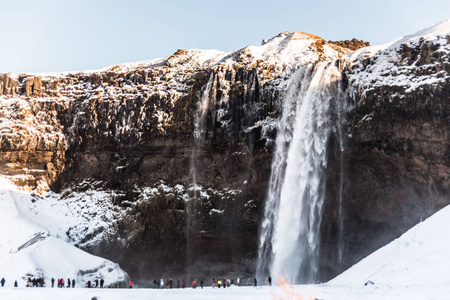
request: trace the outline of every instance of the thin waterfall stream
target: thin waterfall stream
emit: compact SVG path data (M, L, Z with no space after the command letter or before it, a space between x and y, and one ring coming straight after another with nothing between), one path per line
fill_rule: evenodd
M187 267L188 275L190 275L190 267L194 263L193 259L191 235L192 233L190 229L195 228L197 220L196 219L196 199L198 196L200 188L197 183L198 159L201 154L201 148L206 138L206 133L205 131L206 127L208 107L210 106L211 98L211 94L214 78L214 73L211 73L209 80L203 88L201 92L198 106L194 118L194 128L193 133L194 145L191 151L190 164L190 189L189 187L191 197L186 204L187 223L186 238L186 249Z
M317 280L319 264L320 228L322 217L326 185L326 175L328 159L327 152L331 135L334 134L339 141L339 149L343 152L342 131L343 107L341 93L342 73L340 69L340 61L328 61L306 65L291 76L284 99L283 111L278 126L277 136L267 199L260 231L257 276L265 278L269 273L275 280L282 276L296 283L313 282ZM342 172L340 186L339 205L342 206ZM340 206L338 214L343 214Z

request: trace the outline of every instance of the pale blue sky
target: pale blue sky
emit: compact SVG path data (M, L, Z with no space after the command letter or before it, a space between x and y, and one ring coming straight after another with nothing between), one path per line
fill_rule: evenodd
M355 38L367 40L373 45L386 43L425 27L450 18L450 0L382 0L378 1L352 0L285 0L260 1L231 0L227 1L205 0L160 0L156 1L120 0L0 0L0 72L41 72L95 69L114 64L144 60L172 55L177 49L199 48L204 49L234 50L250 45L259 45L262 39L270 38L283 31L302 31L317 35L327 40L338 40Z

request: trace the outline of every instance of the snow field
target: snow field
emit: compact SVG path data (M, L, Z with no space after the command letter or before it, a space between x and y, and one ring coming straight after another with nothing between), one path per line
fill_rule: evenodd
M25 285L29 277L33 278L44 277L47 286L50 286L50 278L75 279L77 286L85 286L87 281L103 277L106 286L120 282L128 282L128 276L117 264L99 257L87 253L70 244L65 234L68 224L72 224L73 220L66 209L50 209L41 214L33 209L32 195L28 192L19 190L4 177L0 177L0 228L4 229L0 231L0 278L5 277L7 286L12 284L16 279L21 287ZM51 201L47 204L51 205Z

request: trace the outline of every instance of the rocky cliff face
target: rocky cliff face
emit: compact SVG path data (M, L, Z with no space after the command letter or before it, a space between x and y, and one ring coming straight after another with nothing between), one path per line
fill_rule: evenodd
M449 158L450 142L449 138L450 102L450 35L442 33L432 40L416 37L407 37L399 46L391 47L369 58L359 60L348 74L349 84L354 90L354 109L351 115L351 133L346 152L346 198L345 209L348 213L345 223L346 236L351 237L347 245L350 265L378 245L386 243L395 238L417 223L426 218L449 203L450 182L448 176L450 169Z
M332 59L351 60L346 67L349 107L345 158L333 155L333 145L330 146L331 168L344 162L346 179L344 187L345 251L341 267L335 265L340 224L336 212L337 175L330 171L323 227L323 279L327 278L399 234L420 220L448 203L448 101L450 88L448 82L448 37L414 43L386 50L375 55L363 51L347 59L349 50L304 33L288 32L266 41L259 47L250 46L234 52L179 50L170 57L133 64L113 66L98 71L47 75L18 75L4 74L0 77L0 172L26 188L35 190L37 205L49 189L59 193L60 201L80 215L80 225L68 228L67 235L77 246L120 263L130 276L144 282L162 276L199 274L203 277L235 274L249 275L254 273L259 223L269 181L276 127L287 79L297 69L306 64ZM389 79L410 82L410 86L393 85ZM100 190L106 195L100 199L92 196ZM387 62L395 66L383 69Z

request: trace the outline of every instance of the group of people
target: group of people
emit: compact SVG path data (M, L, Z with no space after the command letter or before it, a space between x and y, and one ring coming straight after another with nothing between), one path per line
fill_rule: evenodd
M225 278L218 278L217 283L214 277L212 280L212 287L215 288L217 286L219 289L222 285L223 288L230 287L231 284L234 284L234 280L232 280ZM239 279L238 277L237 282L240 282L240 278ZM239 283L238 284L239 286Z
M5 278L3 277L0 281L1 286L4 287L4 286L6 282ZM14 287L18 287L18 283L16 279L14 282Z
M153 288L164 289L170 289L174 288L174 283L171 277L165 281L163 279L157 280L156 278L153 282ZM218 288L223 287L223 288L230 287L230 285L235 284L234 280L229 278L220 278L216 281L213 277L211 283L213 288L218 287ZM74 279L70 280L70 278L67 279L67 287L64 278L57 278L57 288L65 288L63 287L71 288L75 288L76 283ZM27 287L44 287L45 285L44 278L33 278L32 280L29 276L27 284ZM87 288L103 288L104 284L103 278L99 279L95 279L93 283L89 280L86 285ZM204 282L202 277L198 283L196 278L192 282L192 288L196 289L198 284L203 290ZM177 284L176 288L186 288L186 282L183 278L183 280L177 280ZM272 280L269 274L266 280L266 284L270 286L272 285ZM236 280L236 285L240 287L241 281L239 276ZM55 279L51 277L51 287L53 288L55 284ZM4 277L0 281L1 286L3 287L6 281ZM18 288L18 283L16 279L13 286ZM257 280L258 279L254 278L254 286L257 287ZM131 281L129 283L129 288L132 288L133 285Z
M176 283L176 287L172 278L170 278L165 280L160 278L160 280L156 279L153 280L153 289L163 289L182 288L186 288L186 281L177 279ZM237 284L235 285L240 286L242 280L238 277L236 280L228 278L217 278L219 279L212 278L211 284L213 288L218 287L218 288L223 287L223 288L230 287L230 285ZM199 287L203 289L204 285L204 281L202 277L200 280L194 279L191 284L191 288L195 288Z
M44 287L45 281L44 283L44 278L34 278L28 277L27 285L25 286L30 287Z
M103 288L104 284L104 280L102 277L100 280L96 279L94 281L95 285L93 285L93 284L90 280L88 281L86 286L88 287L86 288ZM131 283L130 287L131 289L131 285L132 285Z
M54 288L56 283L58 288L75 288L76 284L75 278L71 280L69 277L66 282L63 278L58 278L56 281L55 278L51 278L51 287ZM44 287L45 283L44 278L38 277L40 278L34 278L28 277L28 280L26 284L27 287ZM103 278L99 279L95 279L93 282L89 281L87 282L86 287L89 288L93 287L96 288L103 288L105 282ZM6 282L5 278L2 278L0 281L1 286L4 287ZM18 287L18 283L16 279L14 282L14 287Z
M153 282L153 288L158 289L162 289L166 288L167 289L171 289L174 287L174 283L171 277L165 281L163 279L157 280L156 278ZM177 281L177 288L185 288L186 286L186 281L183 279L182 281L178 280Z
M76 283L74 279L71 280L70 278L67 279L67 283L64 279L65 278L58 278L57 281L57 287L60 288L65 288L63 287L72 288L70 287L75 288ZM53 278L51 278L51 287L53 288L55 284L55 279Z

